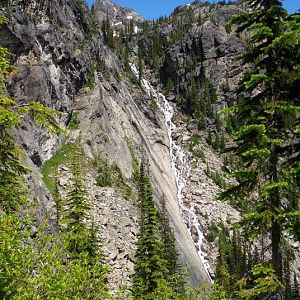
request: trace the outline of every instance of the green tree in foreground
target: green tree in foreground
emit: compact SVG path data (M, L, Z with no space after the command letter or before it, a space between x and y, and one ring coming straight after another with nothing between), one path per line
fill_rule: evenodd
M16 216L4 214L0 214L0 264L1 268L0 277L0 299L24 300L39 299L97 299L101 300L105 299L109 299L107 291L106 279L107 273L101 264L92 263L88 253L83 253L75 260L69 258L68 254L69 244L68 235L64 234L54 234L50 235L45 233L46 227L41 226L36 234L36 238L32 239L31 222L26 224L24 220L19 220ZM95 254L95 260L99 259Z
M86 240L85 240L88 235L91 209L90 196L88 189L86 185L86 181L82 173L83 166L80 162L80 157L82 157L79 147L74 145L73 154L71 158L71 184L68 190L66 197L66 206L64 222L66 223L66 231L70 236L70 253L78 254L84 250Z
M162 244L159 239L158 214L154 202L152 192L152 188L149 177L147 176L144 163L142 162L140 170L140 187L139 198L141 211L140 228L138 243L138 247L136 255L135 273L133 279L133 293L134 299L155 299L154 293L155 294L160 285L167 285L164 279L165 269L165 262L162 258Z
M173 228L170 226L166 208L166 199L164 195L161 200L161 209L159 213L160 234L163 247L163 258L166 263L166 272L165 277L173 290L180 294L185 294L185 283L183 278L184 276L182 268L179 264L178 261L179 254L176 248L176 240L174 234Z
M244 64L250 64L251 68L246 71L240 83L238 104L227 110L236 118L239 125L238 129L235 133L235 146L230 149L239 159L238 167L234 174L238 184L224 192L222 197L234 199L242 205L248 203L247 210L243 212L243 218L241 225L244 231L248 233L251 239L255 239L261 236L268 236L271 242L270 247L272 256L270 266L260 264L251 271L255 276L262 275L265 281L267 277L274 279L273 284L277 283L277 290L270 287L269 293L273 294L280 291L283 278L283 231L288 230L294 234L293 227L299 216L299 208L293 199L299 198L299 188L295 184L295 177L294 170L288 166L289 158L295 155L294 146L299 139L299 122L300 100L299 96L300 62L299 50L300 40L300 15L288 16L282 5L282 1L274 0L246 0L245 2L251 9L250 13L235 17L233 21L239 25L237 32L247 32L250 36L248 49L242 60ZM251 297L245 296L246 299L260 299L257 290ZM256 286L263 284L258 279L251 282ZM267 286L260 290L266 292Z
M181 274L175 274L174 265L177 261L171 265L170 257L167 258L164 252L164 245L162 239L160 229L160 222L159 215L154 202L151 182L149 176L146 174L144 162L141 162L140 175L139 202L141 211L140 226L140 230L138 242L138 247L136 255L135 273L133 277L133 298L138 300L151 299L182 299L183 296L174 289L175 282ZM167 239L171 239L169 235ZM164 237L167 238L166 234Z

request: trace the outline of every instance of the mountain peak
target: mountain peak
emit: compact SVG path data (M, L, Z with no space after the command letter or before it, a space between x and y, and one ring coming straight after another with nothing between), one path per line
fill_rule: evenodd
M96 19L100 22L102 22L108 16L111 21L111 22L115 24L119 22L126 23L131 21L131 20L136 23L143 22L144 18L138 14L138 13L133 10L126 7L123 7L117 4L110 0L96 0L94 6Z

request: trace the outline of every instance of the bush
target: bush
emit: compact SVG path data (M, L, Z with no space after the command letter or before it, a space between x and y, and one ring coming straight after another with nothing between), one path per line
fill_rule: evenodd
M100 164L98 168L98 175L96 178L96 182L98 186L103 187L111 187L112 185L112 176L110 166L109 168L108 164L106 160L105 162Z
M202 162L205 162L206 160L204 151L202 149L198 149L193 151L193 156L198 159L202 160Z
M78 118L78 114L80 113L77 112L73 112L72 115L71 119L68 125L68 129L74 130L79 129L79 126L80 122Z

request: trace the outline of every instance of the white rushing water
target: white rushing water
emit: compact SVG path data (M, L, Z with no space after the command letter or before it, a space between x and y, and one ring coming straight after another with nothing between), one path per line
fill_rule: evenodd
M188 162L188 157L183 148L175 143L173 139L172 134L176 127L172 120L174 115L174 110L163 94L157 92L153 86L146 80L142 77L141 82L142 86L149 96L154 98L164 115L166 127L168 132L170 155L172 167L176 181L177 189L177 196L182 216L187 226L191 236L192 236L192 229L197 237L196 241L193 239L199 256L210 279L211 279L208 269L210 268L206 253L201 248L204 240L204 236L201 230L194 207L190 203L187 207L184 202L184 195L183 191L187 184L187 179L189 176L191 169ZM130 64L132 71L137 78L139 78L139 72L134 64Z

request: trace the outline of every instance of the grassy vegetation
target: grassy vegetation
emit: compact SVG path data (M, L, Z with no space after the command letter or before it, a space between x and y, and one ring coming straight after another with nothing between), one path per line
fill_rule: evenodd
M131 162L133 170L133 179L136 181L140 180L139 179L139 162L136 156L136 154L131 141L128 137L125 137L126 142L131 155Z
M122 193L125 199L129 199L129 198L132 194L132 189L129 185L124 178L121 170L116 164L110 165L108 164L107 160L103 160L100 156L96 156L94 160L93 164L97 169L97 174L96 181L98 186L105 187L111 187L118 188Z
M195 157L197 159L203 160L201 161L205 163L206 161L205 154L203 150L201 149L195 149L197 150L193 150L193 157Z
M201 138L199 134L194 134L190 137L189 142L189 151L193 151L194 147L200 144L201 140Z
M194 134L190 137L189 142L189 151L192 152L194 158L202 160L204 162L206 162L205 154L203 150L198 147L195 150L194 148L200 144L201 140L201 138L199 134Z
M64 141L61 147L52 158L45 162L42 168L43 181L50 192L53 193L55 188L55 180L53 176L55 173L58 167L69 162L72 156L72 154L77 148L78 150L78 146L74 144L68 144Z
M206 171L207 172L205 172L208 177L212 179L213 182L221 188L224 189L228 186L227 185L221 174L217 171L216 172L209 170L209 168L208 166Z
M209 225L209 232L207 238L208 241L212 243L213 242L219 237L220 231L219 227L213 222Z
M157 101L153 98L152 98L150 103L150 107L155 111L157 111L159 108Z
M87 75L87 78L85 83L84 86L85 87L89 88L90 90L94 90L96 86L95 76L95 72L96 68L95 66L92 66L89 71Z
M73 130L79 129L79 126L80 122L78 118L79 113L77 112L73 112L72 115L71 119L68 125L68 129Z

